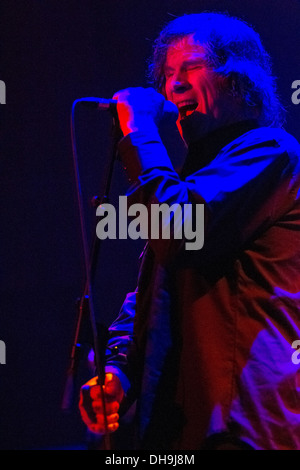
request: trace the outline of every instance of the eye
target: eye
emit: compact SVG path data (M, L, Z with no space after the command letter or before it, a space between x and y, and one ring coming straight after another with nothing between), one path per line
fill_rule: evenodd
M174 71L168 71L166 72L165 73L165 79L167 80L173 76L174 75Z
M199 64L190 64L192 65L188 65L186 68L187 71L192 71L200 69L204 68L203 67L203 66Z

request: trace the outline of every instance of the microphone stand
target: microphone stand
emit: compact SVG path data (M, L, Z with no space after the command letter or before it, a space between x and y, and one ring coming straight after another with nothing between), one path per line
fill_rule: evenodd
M73 159L76 181L83 247L84 255L86 280L83 294L79 301L77 320L76 322L74 339L72 344L70 362L63 396L62 409L66 411L70 409L74 393L74 387L79 361L80 344L79 343L80 333L84 316L88 313L92 332L95 357L95 363L96 371L101 392L101 398L103 406L104 422L105 433L104 434L104 450L111 450L111 442L107 420L105 399L103 387L105 382L105 353L108 336L108 331L106 327L97 325L95 315L93 299L93 284L102 241L96 235L96 229L94 232L94 237L91 252L89 249L87 238L79 171L78 160L76 145L74 119L74 112L76 104L82 100L76 100L73 104L71 118L71 131L73 155ZM98 206L108 201L114 166L117 156L117 145L121 135L116 110L110 107L113 119L110 158L104 193L103 198L93 197L93 205Z

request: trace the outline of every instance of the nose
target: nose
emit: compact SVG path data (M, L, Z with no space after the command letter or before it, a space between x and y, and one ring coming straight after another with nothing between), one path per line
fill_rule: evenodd
M175 93L183 93L191 88L192 86L189 82L187 76L187 74L182 72L178 72L180 73L174 74L172 82L172 91Z

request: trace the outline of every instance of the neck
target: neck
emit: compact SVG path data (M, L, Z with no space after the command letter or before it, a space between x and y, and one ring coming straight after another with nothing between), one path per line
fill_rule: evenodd
M188 147L192 144L198 141L207 135L219 129L226 128L239 123L247 120L247 118L241 116L232 121L229 121L222 123L213 117L199 112L195 112L184 119L181 120L180 123L182 131L181 134L184 141Z
M188 154L181 172L181 176L185 177L190 174L191 174L209 164L225 146L240 136L253 129L258 127L258 122L254 119L245 119L245 120L232 123L214 129L202 135L196 140L189 141L188 150ZM196 134L194 134L194 135L196 139Z

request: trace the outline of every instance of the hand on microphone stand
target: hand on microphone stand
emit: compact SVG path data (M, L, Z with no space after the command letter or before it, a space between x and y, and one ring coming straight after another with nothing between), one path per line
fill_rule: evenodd
M105 411L103 408L102 396L100 386L98 383L98 377L95 377L89 381L81 388L80 395L79 408L82 419L90 431L93 433L103 435L106 431L110 433L116 431L119 427L119 416L118 412L122 401L124 397L124 392L120 381L118 377L110 372L105 375L105 384L103 385L103 389L105 401ZM105 423L104 414L106 414L107 430L105 428Z

